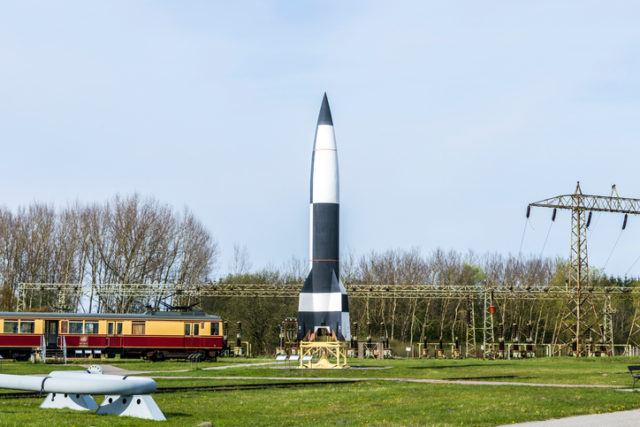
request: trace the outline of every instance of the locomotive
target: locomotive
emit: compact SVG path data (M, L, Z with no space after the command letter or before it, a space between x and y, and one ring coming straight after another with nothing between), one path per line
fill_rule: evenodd
M0 312L0 354L5 358L13 358L19 360L27 360L31 354L44 344L47 350L62 351L66 348L67 356L107 355L110 359L118 355L122 358L147 358L154 361L169 358L185 358L200 352L200 358L214 360L224 348L223 333L223 324L220 317L196 311L185 312L153 312L149 314L44 313L28 312Z

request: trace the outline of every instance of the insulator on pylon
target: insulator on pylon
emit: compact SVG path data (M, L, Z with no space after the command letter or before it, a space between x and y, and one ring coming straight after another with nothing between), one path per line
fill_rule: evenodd
M628 218L628 214L625 214L623 223L622 228L623 231L626 227Z
M498 326L498 335L499 339L503 340L504 338L504 326L501 322Z
M530 217L530 214L531 206L529 205L528 207L527 205L526 218L528 218Z
M554 222L556 218L557 210L557 208L555 208L553 209L552 218L552 222Z
M592 212L590 211L588 215L586 226L588 228L590 225L592 217Z

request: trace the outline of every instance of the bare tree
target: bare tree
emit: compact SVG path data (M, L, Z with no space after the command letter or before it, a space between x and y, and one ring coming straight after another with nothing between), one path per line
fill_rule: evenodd
M172 285L207 282L218 256L217 244L202 224L186 209L180 215L152 198L144 199L135 194L128 197L117 196L107 203L86 205L77 203L59 212L51 206L35 203L25 208L19 208L15 214L5 209L0 209L0 277L2 285L0 304L6 309L14 308L17 284L24 282L84 283L91 287L89 310L108 311L139 311L152 304L157 309L161 300L172 293ZM166 290L151 298L143 299L122 294L116 295L104 292L104 285L114 283L146 283L167 284ZM45 309L57 302L58 295L41 293L31 296L28 305L33 309ZM84 302L76 298L65 302L70 309L78 309Z

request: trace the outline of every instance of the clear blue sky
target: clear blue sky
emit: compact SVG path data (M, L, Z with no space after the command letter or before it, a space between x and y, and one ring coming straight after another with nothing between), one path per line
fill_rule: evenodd
M42 2L4 0L0 2L0 123L2 204L11 209L37 200L63 207L72 201L102 201L118 193L151 195L180 209L186 205L208 226L221 248L218 275L228 271L234 243L247 246L253 268L283 264L293 256L304 259L308 256L308 198L310 163L315 123L323 92L327 90L332 107L340 160L343 250L361 254L374 250L419 247L426 253L438 247L462 251L518 253L527 203L572 191L579 179L586 194L608 194L614 182L622 196L640 197L640 10L638 3L609 1L487 2L343 2L84 1ZM597 215L590 244L590 263L602 268L620 232L621 215ZM640 252L640 217L632 217L607 267L608 274L625 274ZM523 253L540 255L552 212L535 209L523 245ZM569 213L560 212L543 255L569 257ZM640 275L640 261L628 274Z

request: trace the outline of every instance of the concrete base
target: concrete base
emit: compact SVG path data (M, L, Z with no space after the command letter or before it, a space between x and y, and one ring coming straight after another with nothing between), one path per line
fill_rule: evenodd
M150 395L131 395L129 396L107 395L102 403L96 412L97 415L112 414L123 416L128 416L159 421L167 420L162 412Z
M42 408L53 408L60 409L65 408L75 410L94 410L98 408L98 406L92 396L88 395L59 393L49 393L45 400L40 406Z

